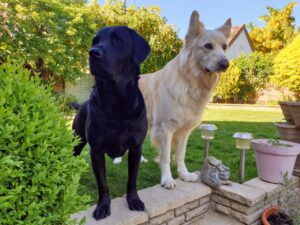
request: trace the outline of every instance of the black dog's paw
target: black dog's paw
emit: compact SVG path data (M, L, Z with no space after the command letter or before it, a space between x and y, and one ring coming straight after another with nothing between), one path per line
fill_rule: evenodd
M140 211L144 211L145 210L145 206L143 202L138 198L135 198L131 199L127 199L128 205L130 210Z
M97 220L99 220L105 218L111 214L110 208L110 204L109 203L101 204L102 203L98 204L96 208L93 213L93 217Z

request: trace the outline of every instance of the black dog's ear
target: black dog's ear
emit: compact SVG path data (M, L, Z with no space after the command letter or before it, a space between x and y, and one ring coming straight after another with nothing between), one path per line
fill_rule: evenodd
M139 64L143 62L147 57L149 55L150 51L151 50L148 42L134 30L130 29L129 28L133 41L133 58L135 62L135 63Z

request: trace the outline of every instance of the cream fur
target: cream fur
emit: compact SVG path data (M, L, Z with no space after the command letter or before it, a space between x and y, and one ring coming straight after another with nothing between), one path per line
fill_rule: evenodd
M146 104L148 122L152 143L160 148L161 185L166 188L174 188L176 184L172 176L170 168L170 163L171 145L175 150L175 157L178 173L180 178L185 181L195 181L199 179L198 175L194 173L189 173L184 162L187 141L191 131L199 125L204 111L220 78L220 74L218 71L218 62L226 58L224 51L222 47L226 42L226 36L228 37L231 24L229 19L224 25L213 31L204 29L204 25L199 20L199 14L194 11L191 17L189 31L186 37L186 42L179 54L162 69L154 73L141 76L139 86L143 94ZM207 42L214 46L214 50L208 50L204 46Z

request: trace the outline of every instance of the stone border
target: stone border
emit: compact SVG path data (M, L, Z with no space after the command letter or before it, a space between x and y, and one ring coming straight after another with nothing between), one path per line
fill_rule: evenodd
M81 218L86 217L86 225L164 225L197 224L197 220L204 216L208 211L214 211L224 214L242 224L253 225L260 224L260 216L264 209L278 204L279 194L282 189L282 185L268 183L263 181L258 178L254 178L242 184L234 183L230 186L222 186L218 189L212 189L200 182L191 183L182 181L178 179L176 181L177 185L175 189L169 190L162 188L159 184L139 191L140 198L144 201L146 208L146 212L137 212L129 210L125 198L117 198L111 201L111 211L112 215L103 220L97 221L92 218L92 213L95 207L94 205L87 210L79 212L71 216L72 219L76 218L80 220ZM299 185L299 178L294 177L293 181L295 185Z

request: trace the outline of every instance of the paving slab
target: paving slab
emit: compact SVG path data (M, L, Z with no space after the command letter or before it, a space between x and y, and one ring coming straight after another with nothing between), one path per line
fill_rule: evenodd
M117 225L140 224L144 223L148 221L148 217L146 212L141 212L133 211L129 210L127 202L124 198L116 198L111 201L111 215L108 217L104 219L97 221L93 218L92 214L96 206L96 205L93 206L89 208L85 211L81 211L72 215L70 219L74 219L77 218L79 222L83 217L86 217L86 225Z
M197 224L206 225L244 225L244 224L240 222L235 219L219 213L213 212L209 212L201 218L202 219L197 220Z
M266 193L267 197L268 198L275 195L279 194L279 193L281 190L281 185L279 184L270 183L263 181L257 177L245 182L244 185L246 185L254 188L257 189L264 191Z
M183 205L211 194L212 193L212 189L200 182L184 182L178 179L176 181L177 186L173 189L166 189L158 185L151 187L138 191L139 196L144 202L146 207L146 211L150 218L160 215L168 211L176 208Z
M214 189L214 192L217 194L246 205L248 206L252 206L257 203L263 200L266 196L266 195L265 191L242 184L240 184L232 182L231 185L223 185L219 188L218 189Z

